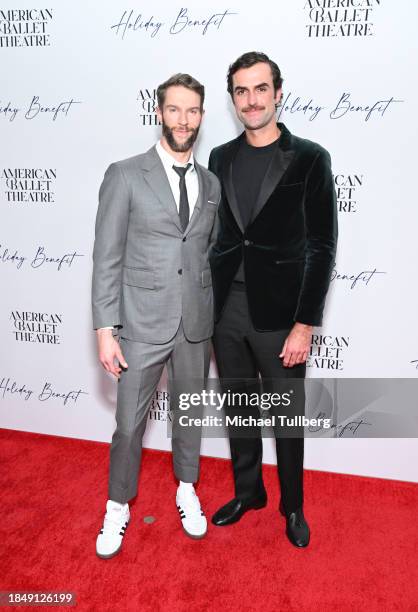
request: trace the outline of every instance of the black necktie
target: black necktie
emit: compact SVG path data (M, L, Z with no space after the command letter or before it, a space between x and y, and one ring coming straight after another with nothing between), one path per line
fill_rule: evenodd
M189 162L186 167L182 167L174 165L173 166L174 171L178 174L180 178L179 183L180 190L179 209L179 213L180 221L183 232L185 231L188 225L189 221L189 215L190 213L185 177L187 171L191 165Z

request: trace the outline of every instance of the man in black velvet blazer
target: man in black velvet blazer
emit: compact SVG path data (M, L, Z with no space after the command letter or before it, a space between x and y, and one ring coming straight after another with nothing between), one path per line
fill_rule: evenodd
M313 326L321 325L323 309L335 258L337 235L336 199L329 153L318 144L292 135L283 123L276 123L276 109L280 102L282 79L278 66L263 53L249 52L237 59L228 70L228 89L239 119L246 129L239 137L212 150L208 167L222 182L222 199L219 207L218 238L210 254L215 301L215 322L214 347L220 378L242 381L241 388L248 387L248 381L260 378L274 391L280 388L280 379L304 379ZM240 430L229 429L231 454L235 485L235 497L214 514L212 522L220 527L238 521L247 510L265 507L267 498L261 474L262 445L260 428L254 427L249 434L240 436ZM303 512L303 432L286 438L274 427L281 494L280 512L286 517L286 533L292 544L301 547L309 544L310 531ZM302 404L298 413L304 413L304 391L298 394Z

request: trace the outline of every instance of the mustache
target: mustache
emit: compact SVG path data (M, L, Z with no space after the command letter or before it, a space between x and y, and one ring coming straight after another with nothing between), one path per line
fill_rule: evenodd
M169 128L172 133L174 131L187 132L193 133L197 130L194 128L188 128L172 127L174 128Z
M248 112L254 110L265 110L265 107L261 106L254 105L252 106L248 106L242 109L242 112Z

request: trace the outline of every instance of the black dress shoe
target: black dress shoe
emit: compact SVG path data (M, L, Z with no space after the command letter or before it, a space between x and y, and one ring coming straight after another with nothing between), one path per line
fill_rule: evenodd
M240 500L242 499L235 498L219 509L212 517L212 523L217 526L223 526L238 522L247 511L253 509L260 509L266 506L267 502L267 496L265 495L248 501Z
M286 517L286 534L290 542L297 547L304 547L308 546L310 538L310 530L303 513L302 507L298 508L295 512L290 513L289 516L286 516L282 502L280 500L279 510L282 515Z

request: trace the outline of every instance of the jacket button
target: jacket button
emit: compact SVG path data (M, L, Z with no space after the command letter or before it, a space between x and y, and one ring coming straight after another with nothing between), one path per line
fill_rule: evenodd
M185 237L181 240L184 242L186 242L186 237Z
M248 246L252 244L252 242L248 240L245 240L244 243L245 246Z
M178 272L179 275L182 275L182 269L179 269Z

